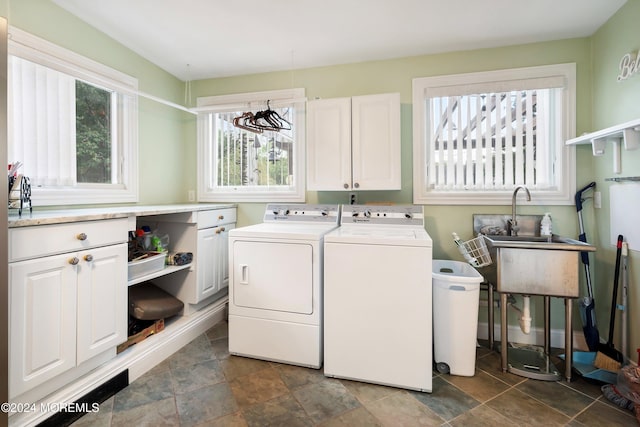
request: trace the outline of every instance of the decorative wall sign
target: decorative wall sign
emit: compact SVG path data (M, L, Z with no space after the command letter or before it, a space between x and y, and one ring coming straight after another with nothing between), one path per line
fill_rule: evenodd
M618 81L621 81L631 77L640 71L640 49L638 52L625 54L621 59L619 66L620 73L617 78Z

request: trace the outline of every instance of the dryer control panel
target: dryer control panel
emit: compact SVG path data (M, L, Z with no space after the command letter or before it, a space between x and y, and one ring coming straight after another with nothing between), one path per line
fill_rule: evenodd
M266 208L264 218L264 222L279 222L306 223L339 224L340 214L340 205L320 205L298 204L269 204Z
M342 209L341 224L364 224L387 225L397 225L420 226L424 226L424 216L422 206L414 205L385 205L381 206L369 205L344 205Z

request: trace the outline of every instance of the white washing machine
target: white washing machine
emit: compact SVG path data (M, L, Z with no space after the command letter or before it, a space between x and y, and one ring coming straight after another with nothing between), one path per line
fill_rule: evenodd
M315 368L320 368L322 364L322 326L323 236L339 226L340 205L269 204L266 209L263 223L234 229L229 232L230 277L229 282L229 350L231 354Z
M342 378L428 392L432 392L432 240L424 228L423 209L419 206L380 206L352 205L342 207L341 227L326 235L324 241L324 372L326 376Z

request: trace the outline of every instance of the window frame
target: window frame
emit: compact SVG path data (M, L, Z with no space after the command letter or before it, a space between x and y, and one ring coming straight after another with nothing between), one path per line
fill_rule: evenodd
M512 189L483 191L445 190L435 191L429 188L427 172L430 141L426 138L429 134L427 111L427 90L468 85L500 83L531 79L541 79L561 76L564 80L564 88L562 92L562 141L558 141L556 148L557 161L556 165L563 169L555 175L557 190L539 190L531 188L537 203L555 205L573 205L576 186L576 155L574 146L566 146L565 141L575 136L576 96L576 63L550 65L459 74L417 78L413 79L413 200L414 204L433 205L511 205Z
M305 150L306 144L305 116L306 108L305 89L301 88L201 97L197 97L197 107L194 111L198 112L198 135L197 152L198 156L197 173L198 177L197 188L197 201L202 202L305 202L306 194ZM214 177L216 172L217 150L208 142L214 140L209 137L206 124L206 117L209 113L260 109L268 99L272 105L279 105L289 102L294 105L295 111L294 115L295 149L293 158L294 184L288 191L276 191L264 188L254 187L224 188L216 186Z
M117 128L112 141L118 145L119 158L115 159L113 165L120 177L118 184L78 183L73 186L45 187L32 186L32 199L35 206L75 205L139 202L138 185L138 79L93 60L14 27L10 27L9 32L8 55L19 57L69 75L74 78L116 92L116 102L119 107L114 117Z

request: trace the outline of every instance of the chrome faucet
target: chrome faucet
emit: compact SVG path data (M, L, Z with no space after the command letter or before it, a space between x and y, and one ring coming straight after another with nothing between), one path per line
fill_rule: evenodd
M510 236L517 236L519 228L517 224L516 207L516 198L517 194L520 189L524 189L526 192L527 201L531 201L531 196L529 191L527 187L523 186L519 186L515 188L512 197L512 216L510 222Z

